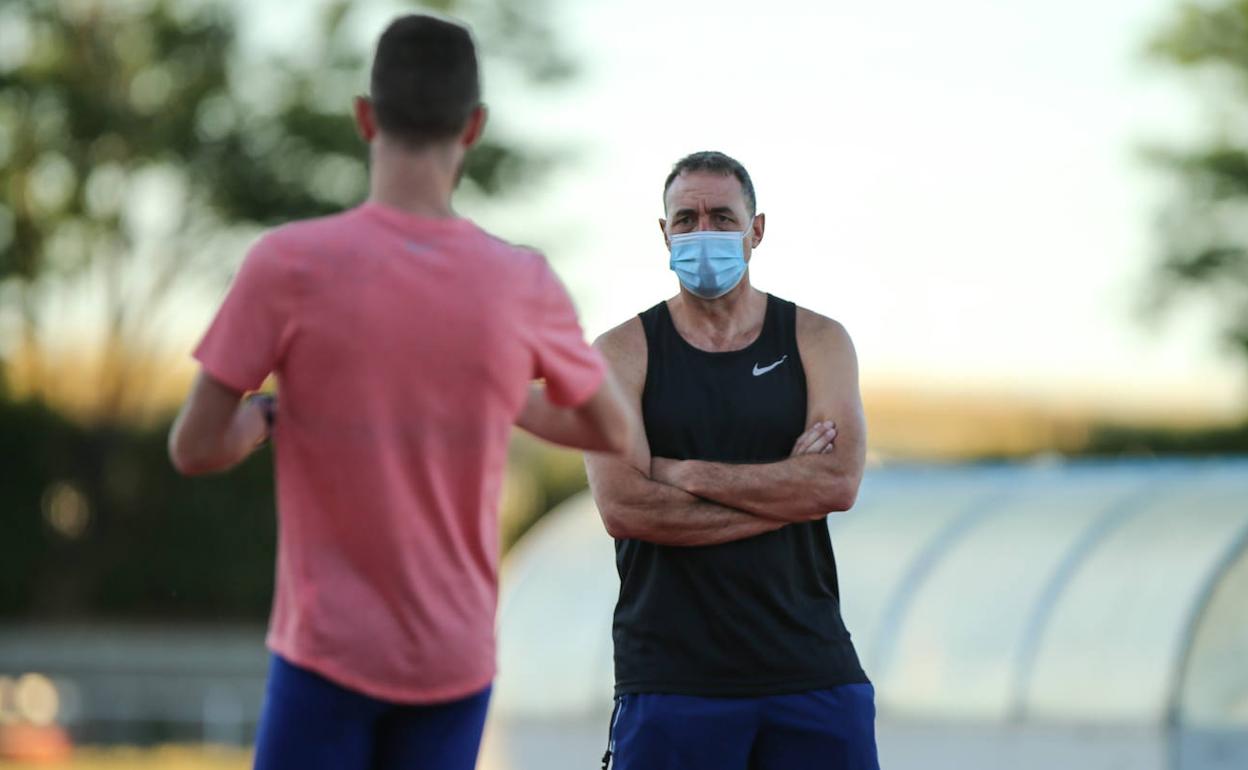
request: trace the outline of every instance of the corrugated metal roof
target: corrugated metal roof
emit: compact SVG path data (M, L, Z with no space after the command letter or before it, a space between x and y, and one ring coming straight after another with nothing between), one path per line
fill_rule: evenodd
M1012 465L886 467L869 471L854 511L828 518L841 578L843 611L865 667L875 682L882 716L979 722L1155 724L1181 719L1185 703L1193 701L1191 670L1209 680L1209 664L1188 653L1198 637L1224 661L1236 653L1226 645L1245 644L1237 659L1248 660L1248 633L1198 633L1205 623L1220 628L1246 601L1214 600L1218 584L1248 558L1248 459L1194 461L1089 461ZM530 717L583 714L610 708L612 679L610 618L618 587L612 545L587 494L570 501L545 519L513 552L506 565L500 625L500 675L496 704L502 714ZM1202 701L1207 720L1248 719L1248 667L1241 666L1238 685L1218 675L1224 708ZM1243 709L1242 718L1215 713Z

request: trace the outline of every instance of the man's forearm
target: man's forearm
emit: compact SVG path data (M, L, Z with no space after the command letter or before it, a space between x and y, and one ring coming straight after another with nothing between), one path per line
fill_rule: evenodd
M185 421L188 415L181 414L171 433L170 442L170 455L179 472L189 475L196 475L224 471L243 461L264 441L268 434L267 420L263 406L255 399L246 399L239 402L224 429L219 435L215 435L208 429L195 425L188 426Z
M729 464L699 461L656 461L656 477L698 497L760 516L790 522L818 519L830 512L848 510L856 498L859 476L845 468L834 454L795 456L779 462L760 464Z
M525 406L516 421L516 425L537 437L556 444L567 446L583 446L588 442L589 428L574 410L557 407L547 399L544 386L534 384L530 389Z
M611 535L618 539L635 539L670 546L708 546L744 539L781 528L788 522L760 516L703 499L670 485L654 481L634 469L630 469L632 475L628 478L615 480L613 489L600 504L600 511Z
M560 407L549 401L545 387L541 385L531 385L525 405L516 421L517 426L540 438L562 446L591 451L625 453L632 444L630 416L613 380L608 376L598 391L579 407Z

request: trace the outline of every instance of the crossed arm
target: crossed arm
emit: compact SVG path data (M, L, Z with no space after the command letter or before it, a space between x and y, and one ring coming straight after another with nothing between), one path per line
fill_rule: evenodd
M782 461L764 464L728 464L692 460L682 461L656 457L652 462L651 479L676 487L696 496L758 516L787 523L819 519L831 512L848 510L854 504L857 483L852 473L845 472L846 459L837 456L837 430L832 422L821 422L812 426L798 442L826 443L826 450L801 451L796 448L790 457Z
M587 454L587 466L591 488L609 534L618 539L629 538L676 546L711 545L756 536L795 522L819 519L832 511L847 510L854 503L865 457L865 432L852 344L842 328L829 320L801 310L799 317L799 345L808 377L808 429L795 443L791 457L780 462L744 465L651 458L640 421L640 400L645 378L646 355L644 334L636 318L606 334L596 344L611 364L633 405L634 435L639 436L629 457L622 459Z

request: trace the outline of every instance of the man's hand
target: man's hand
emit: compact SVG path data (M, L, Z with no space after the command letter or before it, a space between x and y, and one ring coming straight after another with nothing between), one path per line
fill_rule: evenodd
M271 439L275 422L277 406L274 394L257 392L249 395L244 399L242 409L248 414L244 419L240 414L240 418L255 422L253 413L258 414L263 422L263 431L254 431L259 437L255 445L257 449Z
M834 451L834 443L837 433L835 421L821 421L814 424L803 433L796 441L790 456L795 457L802 455L828 453Z

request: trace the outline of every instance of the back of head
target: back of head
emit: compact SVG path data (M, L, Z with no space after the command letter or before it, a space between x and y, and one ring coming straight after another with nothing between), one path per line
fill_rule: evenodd
M380 37L371 72L370 93L378 126L386 135L411 148L415 149L454 138L465 126L474 109L481 103L477 58L471 34L462 26L426 15L407 15L393 21Z

